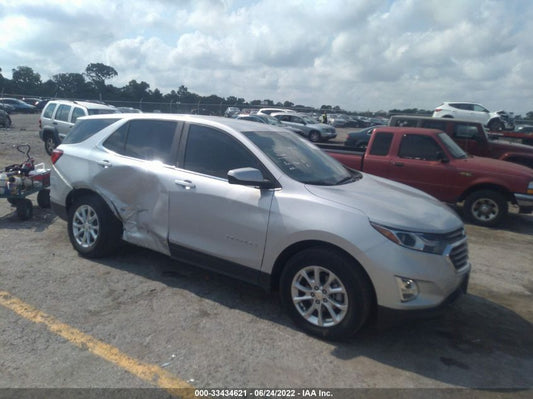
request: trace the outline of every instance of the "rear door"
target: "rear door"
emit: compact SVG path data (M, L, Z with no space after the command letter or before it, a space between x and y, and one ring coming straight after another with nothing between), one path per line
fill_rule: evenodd
M71 105L65 104L59 104L55 113L55 115L52 123L57 131L60 139L62 140L70 130L72 126L71 117L71 113L72 109Z
M227 180L227 171L243 167L253 167L265 171L262 165L252 152L230 134L220 130L198 124L190 124L182 139L178 168L173 176L173 189L170 196L170 214L169 243L173 256L186 259L204 267L251 281L257 281L264 250L270 210L275 190L263 190L253 187L229 184Z

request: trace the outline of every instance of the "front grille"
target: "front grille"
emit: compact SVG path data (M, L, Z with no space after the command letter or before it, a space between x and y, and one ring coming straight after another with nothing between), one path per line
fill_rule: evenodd
M463 242L456 246L452 248L451 253L450 251L449 257L456 270L462 269L464 267L468 265L468 245L465 239Z

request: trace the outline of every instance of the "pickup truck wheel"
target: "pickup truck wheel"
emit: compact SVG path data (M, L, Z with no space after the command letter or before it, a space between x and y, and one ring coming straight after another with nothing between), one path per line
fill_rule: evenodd
M498 225L506 216L508 212L508 205L506 200L503 195L495 191L487 190L482 190L471 193L466 199L464 205L464 209L469 220L476 224L484 226L491 227Z
M320 133L317 131L311 131L309 134L309 140L312 142L319 142L320 140Z
M53 151L57 146L58 145L52 135L53 134L47 133L44 139L44 145L46 153L51 156L53 152Z
M351 336L357 332L368 318L371 305L371 292L370 283L364 273L356 263L339 252L324 248L317 247L305 250L293 256L287 263L280 280L280 294L282 303L292 320L307 333L329 339L342 339Z
M499 120L495 119L491 121L490 121L488 125L489 130L494 131L502 131L504 128L504 124Z
M76 250L83 256L89 258L97 258L109 255L115 251L118 247L120 242L122 227L120 222L111 211L105 202L100 198L95 195L88 195L77 199L69 209L68 222L68 232L71 243Z

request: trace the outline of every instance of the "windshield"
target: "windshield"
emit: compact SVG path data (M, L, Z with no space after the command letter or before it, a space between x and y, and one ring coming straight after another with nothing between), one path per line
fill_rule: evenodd
M352 182L358 179L361 175L356 172L349 172L345 167L322 151L317 147L292 133L279 131L273 132L260 132L253 131L242 133L248 138L260 149L286 174L293 179L305 184L322 185L334 185Z
M441 142L448 150L452 155L454 158L459 159L466 158L467 154L445 133L440 133L436 136L438 136Z

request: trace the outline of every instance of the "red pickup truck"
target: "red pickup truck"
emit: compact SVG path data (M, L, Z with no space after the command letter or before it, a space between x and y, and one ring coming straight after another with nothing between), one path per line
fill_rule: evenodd
M493 159L469 156L445 133L436 129L385 127L378 127L373 132L365 152L360 152L341 145L325 144L317 145L347 167L410 185L432 195L442 201L450 203L459 203L464 201L463 208L466 217L476 224L487 226L497 226L507 215L509 202L519 206L522 213L530 213L533 209L533 169L512 163Z
M481 123L477 122L460 120L452 118L437 118L412 115L393 115L389 121L389 126L414 127L437 129L444 131L462 148L469 154L474 155L498 159L520 164L533 168L533 146L514 143L504 143L497 140L490 140ZM492 136L496 133L490 132Z

